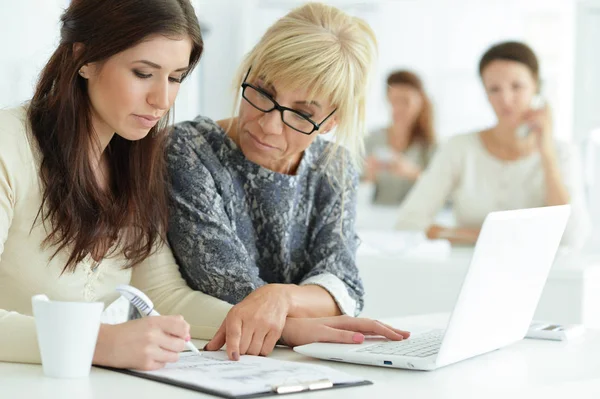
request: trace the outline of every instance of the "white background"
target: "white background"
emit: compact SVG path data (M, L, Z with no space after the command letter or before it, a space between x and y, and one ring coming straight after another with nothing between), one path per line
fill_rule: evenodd
M368 126L372 128L387 124L388 118L384 82L388 73L397 68L411 68L421 75L435 105L437 130L441 138L478 129L494 122L494 117L484 95L479 79L477 67L480 56L493 43L505 40L524 40L532 46L540 58L545 95L554 110L556 137L583 142L591 130L600 126L600 0L345 0L330 0L329 2L365 19L372 25L378 37L380 56L368 106ZM192 118L199 113L217 119L232 115L232 77L240 60L273 21L302 2L295 0L194 0L196 9L205 29L205 52L199 67L185 84L176 104L176 120ZM31 96L37 75L56 45L58 38L58 19L67 0L0 0L0 107L15 105L27 100Z

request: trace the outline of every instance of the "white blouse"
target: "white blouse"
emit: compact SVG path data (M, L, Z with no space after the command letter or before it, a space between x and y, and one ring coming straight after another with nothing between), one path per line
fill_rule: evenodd
M90 256L78 264L74 272L61 273L70 253L66 249L53 256L56 247L42 245L50 230L44 223L34 223L42 201L43 188L39 178L40 154L35 140L28 134L26 110L22 107L0 111L0 361L34 363L41 362L31 302L31 296L44 293L53 300L68 301L102 301L107 306L119 297L114 287L120 284L132 284L150 297L159 312L165 314L182 314L191 327L191 333L194 338L211 339L230 309L231 304L189 288L182 277L169 247L163 244L158 251L134 268L124 269L128 259L119 251L106 257L97 266Z
M422 175L400 209L396 227L405 230L424 230L433 223L438 212L447 200L451 200L457 227L480 228L488 212L545 206L546 184L540 154L536 152L526 157L513 161L500 160L488 152L481 140L479 132L452 137L435 155L429 167ZM591 228L584 193L582 169L576 148L570 144L557 142L555 147L557 152L557 159L564 183L570 195L572 208L570 220L563 238L563 244L580 245L587 237Z

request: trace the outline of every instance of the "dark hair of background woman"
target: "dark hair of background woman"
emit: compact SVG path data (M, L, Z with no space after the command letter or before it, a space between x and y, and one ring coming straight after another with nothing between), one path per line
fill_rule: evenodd
M405 70L400 70L390 74L387 80L388 87L395 85L406 85L418 91L422 98L422 108L412 129L410 140L410 144L419 141L423 142L429 145L433 145L435 142L435 136L433 114L433 107L431 102L424 89L421 79L413 72Z
M479 72L481 76L485 68L492 62L497 60L514 61L525 65L530 70L535 81L539 84L539 64L538 59L534 52L530 47L523 43L514 41L505 42L499 43L489 48L482 57L479 64Z

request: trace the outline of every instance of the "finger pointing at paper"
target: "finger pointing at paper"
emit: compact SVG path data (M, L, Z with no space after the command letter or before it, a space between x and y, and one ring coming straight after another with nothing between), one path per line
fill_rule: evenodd
M267 356L271 353L278 340L281 338L281 343L291 347L317 342L331 342L336 343L359 344L363 342L366 336L377 335L396 341L405 339L411 336L409 332L397 329L374 320L363 318L356 318L348 316L337 316L333 317L313 318L287 318L281 335L265 326L258 335L254 333L252 337L244 336L247 332L243 327L242 323L224 321L217 333L204 349L208 351L217 351L227 343L227 352L230 359L238 360L240 355L247 354ZM239 345L241 342L253 342L249 347ZM255 349L260 347L259 352Z

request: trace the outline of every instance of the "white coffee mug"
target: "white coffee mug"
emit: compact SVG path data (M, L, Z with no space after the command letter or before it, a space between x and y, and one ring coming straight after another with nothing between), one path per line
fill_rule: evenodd
M44 374L51 377L64 378L76 378L88 376L90 371L100 325L100 317L104 307L103 302L72 302L52 301L45 295L36 295L31 298Z

